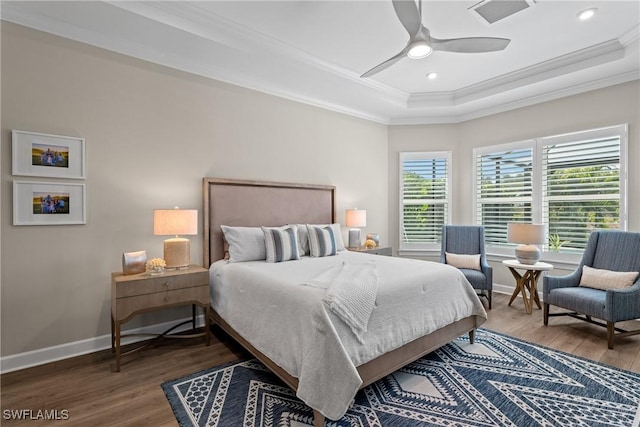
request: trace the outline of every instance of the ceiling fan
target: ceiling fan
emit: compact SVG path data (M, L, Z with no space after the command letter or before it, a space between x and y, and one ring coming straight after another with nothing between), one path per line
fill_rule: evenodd
M410 36L408 43L399 53L362 74L362 78L369 77L391 66L406 56L413 59L418 59L426 57L434 51L442 51L464 53L476 53L497 51L505 49L510 42L511 39L487 37L476 37L445 39L438 39L430 36L430 32L422 23L422 4L419 0L419 9L414 0L392 0L393 7L401 23Z

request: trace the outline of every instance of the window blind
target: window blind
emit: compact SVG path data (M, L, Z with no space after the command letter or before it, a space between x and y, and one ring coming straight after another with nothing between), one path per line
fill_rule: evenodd
M476 155L476 222L485 226L485 240L487 244L498 245L503 245L507 243L507 222L532 222L532 205L533 201L532 170L533 152L531 148L524 148L480 154Z
M449 191L450 153L401 153L401 248L414 248L432 244L439 244L441 235L442 226L448 222L449 216Z
M620 208L620 137L611 137L581 140L554 144L544 144L542 148L543 221L548 224L550 250L584 250L590 232L599 228L619 228Z

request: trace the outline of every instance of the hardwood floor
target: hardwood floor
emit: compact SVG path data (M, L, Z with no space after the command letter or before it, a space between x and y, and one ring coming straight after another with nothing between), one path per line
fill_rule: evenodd
M106 426L177 426L171 409L160 386L163 382L218 365L249 356L219 329L215 328L211 347L206 347L201 339L164 341L159 345L153 346L123 358L122 372L111 372L114 362L112 353L108 350L2 375L1 379L2 415L0 422L3 426L23 425ZM541 310L534 309L533 315L527 315L521 299L516 299L511 307L507 306L509 295L493 294L493 308L489 313L489 319L482 327L531 342L625 369L640 373L640 335L618 340L613 351L607 349L605 329L566 317L551 318L549 327L543 327ZM35 418L39 410L57 410L61 418L68 410L68 419L52 422L7 419L7 411L30 410ZM627 322L633 327L638 328L638 322Z

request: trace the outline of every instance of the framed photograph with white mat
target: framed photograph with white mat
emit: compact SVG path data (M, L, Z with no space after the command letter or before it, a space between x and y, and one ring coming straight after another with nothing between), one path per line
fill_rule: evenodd
M13 181L13 225L53 225L86 224L86 214L85 183L68 183L21 181Z
M84 179L86 175L85 170L85 142L83 138L46 134L16 130L12 130L12 175L35 176L58 178Z

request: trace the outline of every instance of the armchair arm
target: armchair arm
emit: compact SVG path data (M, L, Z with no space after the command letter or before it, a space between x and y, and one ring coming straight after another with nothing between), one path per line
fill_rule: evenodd
M604 319L614 322L638 319L640 318L640 280L635 282L632 286L624 289L607 290L606 299L607 314L610 319Z
M581 274L581 266L573 272L567 275L563 276L553 276L543 275L543 299L546 299L547 295L554 289L579 286Z
M486 278L486 280L488 284L492 284L493 283L492 268L488 263L486 260L481 259L481 263L480 267Z

